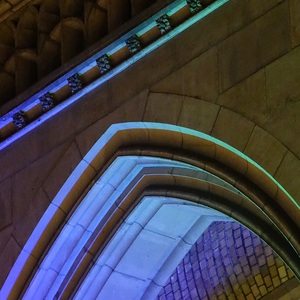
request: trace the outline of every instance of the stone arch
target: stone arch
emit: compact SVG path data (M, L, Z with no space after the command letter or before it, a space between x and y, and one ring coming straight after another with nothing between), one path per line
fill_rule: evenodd
M241 153L221 142L206 135L190 130L170 125L150 123L126 123L122 125L113 125L100 139L80 163L55 198L28 241L6 282L2 291L4 293L18 294L23 288L25 282L48 243L50 238L63 221L66 215L72 208L74 204L88 188L98 172L102 173L104 165L108 166L115 155L143 155L167 158L186 163L215 175L242 193L247 201L237 203L242 207L247 208L250 203L255 203L251 207L263 213L263 219L267 222L274 221L273 229L279 236L284 237L280 241L280 246L275 247L279 240L275 238L272 244L299 277L299 241L297 235L297 229L299 225L298 208L291 198L273 178L254 162ZM246 219L238 211L233 216L238 220L245 223L260 235L265 240L270 240L269 234L263 230L267 227L255 228L255 224L248 224ZM294 216L288 216L285 207L286 202L292 202L296 211ZM225 213L233 215L232 211L228 211L228 206L223 204L223 209ZM181 185L180 180L175 181L173 176L172 185ZM218 188L209 188L210 193L217 192ZM187 179L182 179L182 186L187 186ZM215 207L222 211L222 205ZM261 187L262 177L265 185ZM286 246L282 248L283 240ZM257 176L251 176L254 172Z

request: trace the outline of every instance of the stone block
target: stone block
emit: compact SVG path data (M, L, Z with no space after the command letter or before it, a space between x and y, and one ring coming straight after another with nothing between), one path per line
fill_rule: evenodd
M11 225L4 228L0 231L0 255L5 248L8 242L12 235L13 231L13 225Z
M221 91L227 90L234 85L289 51L290 47L289 34L289 11L288 2L285 2L273 9L262 17L257 19L253 22L228 38L219 45L220 73L220 85Z
M287 148L298 156L300 155L300 142L298 138L300 131L300 102L295 103L290 103L284 110L273 117L267 120L265 124L264 123L264 128L273 135L284 144L285 144Z
M143 121L150 122L160 122L172 124L177 124L183 104L184 98L183 96L165 93L150 93L147 100Z
M177 60L175 51L172 43L166 43L140 60L134 63L128 68L111 79L108 84L109 110L110 112L121 106L125 101L130 99L162 78L169 74L174 68L174 64Z
M188 232L193 225L198 219L201 212L201 210L196 207L186 207L183 205L179 205L165 204L159 209L145 227L146 230L175 239L179 236L182 237Z
M184 150L188 150L192 152L196 153L200 155L204 155L205 157L209 157L215 159L216 153L216 144L210 140L202 139L195 139L194 135L183 135L182 147Z
M285 0L266 0L262 1L252 0L246 0L247 4L247 12L248 20L251 21L259 17L270 10L277 5L284 1Z
M266 111L267 102L266 104L265 78L265 74L264 69L248 77L242 81L220 95L217 101L218 104L222 106L230 109L238 113L242 116L258 124L263 124L265 120L266 116Z
M64 153L56 163L53 167L51 172L44 181L43 186L48 196L50 201L52 201L56 194L72 172L81 160L82 158L78 148L76 144L72 143L65 151Z
M192 26L182 34L175 37L171 43L174 43L173 48L176 52L178 65L183 65L195 58L211 47L216 45L230 35L245 26L246 22L246 1L234 0L230 0L230 1L209 15Z
M1 268L0 277L0 286L1 288L8 274L19 254L21 250L20 246L17 243L13 237L12 235L11 237L8 241L4 249L0 255L0 264Z
M83 157L87 154L90 149L112 124L113 120L117 121L116 122L116 123L120 123L125 122L126 118L125 110L124 109L122 110L123 106L111 113L106 116L79 133L76 137L76 142L78 146Z
M101 136L112 124L126 122L141 121L143 117L145 109L146 102L148 97L148 90L144 90L139 94L135 96L130 100L125 103L117 109L111 113L102 118L84 130L79 133L76 137L76 141L81 152L83 156L85 155L94 144Z
M201 99L214 102L218 95L218 65L217 50L216 48L212 48L198 57L188 63L179 69L163 79L150 88L150 91L157 92L178 94L179 95L184 95Z
M48 207L50 203L45 191L41 188L38 192L36 196L32 198L28 206L24 212L23 218L19 218L17 222L14 223L15 228L14 232L14 236L19 245L23 247L39 221Z
M216 149L216 158L219 162L224 163L227 167L231 168L241 174L246 174L248 168L248 164L247 161L239 156L234 152L223 147L217 146ZM219 170L220 174L223 174L222 170ZM224 197L226 193L223 192L222 192L222 194L224 193ZM232 198L232 196L229 197Z
M221 108L212 131L213 136L241 151L243 151L246 145L254 127L254 123L241 116L241 115L225 108Z
M133 242L118 264L115 270L119 273L142 280L153 279L153 277L159 269L156 268L161 268L161 263L168 257L169 251L172 247L174 243L174 239L169 237L164 236L147 230L143 230Z
M244 153L251 158L257 163L264 169L272 175L274 174L281 163L287 150L280 142L261 128L256 126L249 140L245 149Z
M265 71L266 79L266 83L267 101L269 106L268 109L274 109L273 115L279 113L283 110L290 104L300 101L299 80L300 82L300 64L298 63L300 60L300 46L292 51L285 55L266 67Z
M299 188L300 168L300 162L298 158L292 153L288 152L285 156L280 165L274 176L276 180L278 180L287 191L295 200L298 204L299 206L300 204L300 192Z
M267 104L268 118L264 125L265 128L288 146L291 150L299 155L300 153L300 142L298 138L299 134L300 122L299 116L300 98L299 84L300 78L300 66L298 62L300 59L300 48L298 47L273 63L266 67L266 76Z
M12 177L12 193L13 215L13 221L16 226L20 222L26 223L26 220L32 217L26 213L28 209L32 204L33 200L38 194L42 185L61 156L63 152L64 147L63 146L49 152L49 154L37 160L21 170ZM38 205L36 208L38 209Z
M181 111L178 122L178 125L181 126L191 128L207 134L211 132L216 118L219 111L219 106L212 103L201 100L194 98L189 97L185 97L183 101L183 105Z
M300 43L300 2L297 0L291 0L289 1L290 5L290 12L291 32L291 38L292 46L293 48L299 45Z
M146 102L149 94L149 90L147 89L142 91L142 92L135 96L130 100L126 102L127 103L120 108L118 109L121 111L125 111L125 122L128 122L141 121L144 113L145 109ZM116 123L114 120L112 123Z
M97 297L100 299L117 299L121 300L136 299L140 299L139 295L144 288L145 290L145 281L143 281L138 278L132 277L115 271L106 282L103 288Z
M0 208L1 206L0 213L0 230L1 230L10 224L11 224L12 220L12 198L11 179L9 178L0 183Z

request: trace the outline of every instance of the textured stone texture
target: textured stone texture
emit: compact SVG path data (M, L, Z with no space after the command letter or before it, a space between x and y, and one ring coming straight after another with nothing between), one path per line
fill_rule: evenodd
M230 2L224 5L221 10L217 10L211 15L192 26L185 32L184 36L182 35L177 36L172 42L173 53L176 52L178 66L184 65L192 59L197 57L202 53L206 51L213 46L217 45L221 41L246 25L247 14L246 1L234 0L230 0ZM216 31L216 23L218 25ZM235 18L232 18L233 14Z
M43 213L48 207L50 202L48 197L45 191L41 188L37 193L31 200L27 207L24 207L24 216L20 217L17 221L14 222L14 230L13 235L18 244L23 247L27 241L31 233L34 229L36 225L42 217ZM30 215L30 218L26 217Z
M246 0L247 4L247 12L248 20L251 21L259 17L271 9L275 6L286 0L265 0L261 1L251 0Z
M124 104L114 111L85 129L76 136L76 141L82 155L83 157L99 138L108 128L112 123L129 122L141 120L144 118L145 109L149 92L148 90L145 90L140 93L128 101L125 106Z
M298 47L273 63L266 67L266 84L267 108L270 113L268 121L267 119L264 125L270 133L275 135L287 145L288 145L291 150L297 153L300 153L300 140L293 138L294 134L299 135L300 131L299 109L300 97L299 85L300 77L300 65L296 62L300 61L300 48ZM287 128L294 129L292 130L287 130Z
M300 43L300 2L297 0L290 0L290 8L291 28L291 35L292 47L295 47L299 45Z
M150 93L147 102L145 110L144 121L165 122L172 124L177 124L180 114L184 99L184 97L179 95L173 95L161 93ZM157 110L160 106L159 114Z
M161 300L172 299L178 300L185 299L197 300L220 299L260 299L268 293L294 276L278 256L265 243L243 226L235 222L214 222L203 234L178 266L167 282L160 292L157 299Z
M43 187L49 198L49 199L53 199L63 184L81 160L82 158L78 148L76 144L72 143L66 150L59 160L53 168L50 175L46 178L43 184Z
M274 176L289 192L294 198L298 203L299 206L300 204L300 199L299 201L300 195L299 183L300 173L300 165L299 160L296 156L289 152L290 153L287 153L283 160ZM293 174L292 178L286 175L287 173Z
M109 81L107 91L108 91L109 107L109 111L112 111L119 107L127 101L141 92L142 90L147 89L162 78L169 74L173 71L174 67L173 63L178 60L174 47L172 42L163 45L156 50L145 57L136 64L130 67L116 77L114 77Z
M181 111L177 125L190 128L209 134L211 131L215 122L216 117L219 111L219 106L212 103L201 100L194 98L189 97L185 97L183 103Z
M211 134L215 137L231 145L241 151L243 151L246 145L254 127L254 123L243 117L239 114L233 112L225 108L221 108L215 123ZM224 131L225 126L229 130Z
M11 201L12 191L11 180L10 178L1 183L0 196L1 209L0 210L0 230L4 229L6 227L12 222L12 206ZM0 238L0 245L1 243L1 236Z
M281 143L272 136L265 131L260 128L256 126L249 140L245 149L244 153L255 161L260 165L263 165L265 170L272 175L274 174L282 161L285 154L287 150Z
M267 108L265 86L265 73L263 70L257 72L251 76L248 77L225 92L220 95L217 102L220 105L228 108L240 114L246 118L258 124L263 123L267 115Z
M65 154L66 162L57 163L66 150L63 145L69 145L76 139L81 155L85 154L106 129L113 123L147 120L173 123L199 130L213 135L241 149L245 147L254 123L268 134L261 134L257 128L246 148L246 152L270 172L275 173L275 177L299 203L300 196L299 185L300 172L299 111L299 42L299 0L280 1L270 0L231 0L219 10L196 24L131 67L120 74L108 83L86 95L69 109L65 110L3 151L0 158L1 172L0 207L1 226L0 236L1 254L0 258L1 276L5 276L10 268L19 250L17 243L12 237L11 213L12 201L16 207L17 200L25 202L14 210L14 214L22 217L18 229L28 224L27 230L31 231L46 200L43 190L38 187L42 183L52 197L67 174L73 167L80 155L75 151L74 156ZM290 271L269 266L269 275L256 276L257 268L253 268L256 277L235 288L237 292L251 299L262 296L271 286L278 286ZM45 168L56 165L55 171L59 180L53 175L45 181L47 170L39 173L39 168L33 166L38 159ZM224 282L235 284L241 276L237 266ZM14 199L10 200L10 184L14 180ZM15 232L15 237L24 243L25 238L21 232ZM235 299L232 294L221 296L222 289L220 286L219 298ZM220 271L212 269L207 276L212 278ZM59 152L49 159L45 156L55 149ZM196 295L195 287L191 286L191 299ZM292 42L293 51L286 54ZM233 131L238 129L243 132L236 135ZM154 91L160 92L160 96L154 96ZM293 210L293 216L297 217L297 211ZM30 164L33 171L28 173ZM42 202L35 206L39 198ZM28 178L27 184L21 181ZM148 97L148 88L152 91ZM289 150L285 155L285 147ZM32 222L27 221L32 217Z
M300 78L300 66L296 62L300 61L300 48L298 47L266 67L265 71L266 75L266 89L267 101L269 108L274 110L274 114L281 112L289 105L295 103L300 100L299 82Z
M163 79L158 83L153 86L150 90L154 92L166 92L170 93L190 96L205 100L214 101L218 95L218 79L217 50L216 48L212 48L187 64L175 72Z
M3 284L9 271L12 267L19 254L21 250L20 246L18 244L12 235L10 237L0 255L0 263L1 267L0 278L0 286L2 287Z
M36 198L44 182L52 171L53 169L65 150L64 145L50 152L45 156L38 159L27 166L12 176L12 187L13 223L16 224L22 220L26 224L23 219L29 218L29 215L27 213L27 209L34 203L34 199L38 201ZM36 213L42 214L43 210L38 211L38 206L36 206L38 212ZM29 230L28 234L31 232Z
M286 34L289 30L289 11L288 2L284 2L266 14L241 30L228 38L219 45L220 73L221 86L221 91L226 90L243 79L252 74L272 61L289 51L290 47L290 43L288 34Z

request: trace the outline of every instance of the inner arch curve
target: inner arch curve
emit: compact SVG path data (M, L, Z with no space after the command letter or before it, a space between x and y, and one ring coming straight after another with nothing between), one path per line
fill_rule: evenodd
M37 265L46 254L47 246L51 240L54 246L56 232L69 218L98 178L102 176L117 158L122 156L155 157L171 162L170 168L176 170L174 163L179 164L183 170L192 169L202 170L219 181L219 183L202 180L204 187L199 184L201 180L195 176L175 175L169 172L167 177L158 171L151 176L151 172L144 174L138 184L129 185L123 184L131 190L130 198L135 200L144 194L163 193L169 192L169 196L181 195L181 199L193 200L199 192L199 185L202 192L206 189L206 196L214 195L204 203L198 203L210 206L231 216L255 232L275 249L299 278L299 238L297 234L299 227L299 208L296 203L276 181L252 160L228 145L207 135L188 129L171 125L155 123L124 123L112 125L91 149L70 176L52 202L26 244L3 287L1 294L5 296L13 296L20 295L29 284L28 280L34 277L30 274L37 271ZM270 237L270 233L261 228L256 228L250 217L247 221L245 211L261 217L264 224L268 224L277 238ZM244 200L232 207L220 199L235 199L235 197ZM293 214L288 214L285 208L286 201L291 202L296 206ZM119 219L115 220L115 225L124 217L119 215ZM105 240L99 245L98 249L105 244ZM124 209L124 215L128 212Z

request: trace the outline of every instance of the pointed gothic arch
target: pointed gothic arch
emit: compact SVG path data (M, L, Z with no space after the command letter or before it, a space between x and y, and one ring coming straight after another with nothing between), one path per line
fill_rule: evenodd
M107 239L111 238L110 232L115 232L124 219L137 204L133 205L137 199L141 200L143 196L156 195L179 198L210 207L230 216L248 227L269 244L285 261L299 278L299 242L297 231L299 219L295 219L285 211L285 202L293 203L297 215L296 204L278 183L259 166L243 154L218 140L193 130L166 124L137 122L112 125L91 149L67 180L52 202L27 242L7 279L1 292L4 297L15 297L23 293L36 292L34 278L38 278L38 273L45 273L45 269L37 267L51 251L60 236L81 203L101 178L114 188L101 199L109 200L114 193L115 197L110 209L98 220L97 231L85 231L91 235L77 250L77 257L71 261L69 255L63 264L69 271L61 273L57 270L57 278L44 290L52 295L61 295L68 296L77 291L80 278L88 275L87 271L93 260L91 253L96 255L107 243ZM119 172L114 178L113 184L105 179L105 174L111 172L117 157L132 157L126 160L129 167L125 173ZM127 176L141 157L155 157L161 165L153 169L153 162L149 171L146 166L139 169L140 176L133 175ZM177 166L184 173L176 173ZM87 245L94 249L91 252Z

